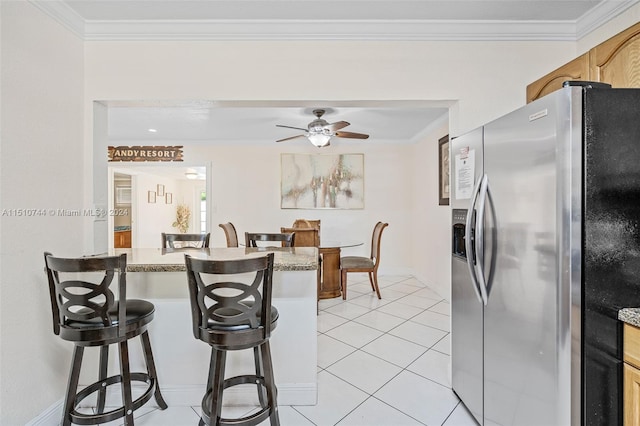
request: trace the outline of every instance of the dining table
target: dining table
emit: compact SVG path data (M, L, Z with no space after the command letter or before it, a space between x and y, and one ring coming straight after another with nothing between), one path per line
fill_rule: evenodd
M362 246L364 242L346 241L336 241L328 240L326 241L321 241L318 249L322 260L321 271L321 279L318 291L318 299L327 299L341 297L341 278L340 267L341 249Z

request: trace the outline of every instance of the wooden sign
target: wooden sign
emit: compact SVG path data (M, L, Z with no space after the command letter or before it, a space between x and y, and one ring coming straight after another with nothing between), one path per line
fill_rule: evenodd
M116 146L118 147L108 146L108 161L113 162L135 162L158 161L183 161L183 154L182 150L183 146Z

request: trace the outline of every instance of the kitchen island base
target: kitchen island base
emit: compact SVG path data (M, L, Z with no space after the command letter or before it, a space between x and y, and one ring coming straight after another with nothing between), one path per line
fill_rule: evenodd
M153 272L127 272L127 297L144 299L153 303L156 307L154 320L149 328L160 387L169 406L199 406L206 387L211 348L193 337L186 271L168 270ZM316 313L317 277L316 268L305 270L275 270L273 276L273 306L279 310L279 321L270 338L273 363L279 405L315 405L317 401L317 317ZM254 372L253 353L251 349L228 352L226 377ZM231 389L225 397L225 405L245 405L257 402L254 386L241 386L236 389ZM135 338L129 346L132 371L144 371L144 362L134 362L143 359L141 348ZM97 371L98 351L86 350L87 371ZM109 361L109 371L119 369L117 358L112 355ZM107 395L107 404L113 397L116 402L121 397L115 388L113 393ZM94 379L89 374L81 376L81 383L89 383ZM310 257L317 257L316 248Z

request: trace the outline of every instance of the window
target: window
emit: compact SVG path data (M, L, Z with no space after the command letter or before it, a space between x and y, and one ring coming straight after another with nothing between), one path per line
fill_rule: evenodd
M116 204L131 204L131 188L130 186L128 187L116 187Z
M199 195L200 203L200 233L206 233L207 216L206 207L206 190L202 189L204 190L200 190L200 197Z

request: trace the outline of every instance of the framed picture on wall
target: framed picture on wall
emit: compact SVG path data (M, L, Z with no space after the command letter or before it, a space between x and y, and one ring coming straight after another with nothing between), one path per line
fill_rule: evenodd
M450 193L450 187L449 164L450 160L449 155L449 135L447 135L438 140L438 148L439 152L438 156L439 166L438 170L439 172L439 177L438 182L439 188L438 192L439 196L439 205L449 205Z
M154 191L148 191L148 203L156 203L156 192Z
M283 154L281 156L281 209L364 209L364 154Z

